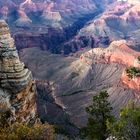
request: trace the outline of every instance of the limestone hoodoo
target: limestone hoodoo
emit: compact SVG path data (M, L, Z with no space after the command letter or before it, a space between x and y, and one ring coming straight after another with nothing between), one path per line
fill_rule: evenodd
M28 120L35 117L36 112L36 108L35 97L36 91L35 84L33 80L31 71L27 68L25 67L24 63L21 62L19 58L18 53L14 45L14 41L10 34L10 32L8 26L4 20L0 20L0 110L4 111L5 110L10 109L12 112L14 117L19 119Z

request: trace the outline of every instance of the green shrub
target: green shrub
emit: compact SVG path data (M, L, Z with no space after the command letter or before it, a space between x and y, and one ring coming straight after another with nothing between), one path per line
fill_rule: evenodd
M140 107L137 107L133 105L133 107L128 106L123 108L120 113L120 118L115 121L113 122L115 123L109 122L108 121L108 126L107 124L109 130L111 131L111 135L118 139L119 140L140 140Z
M139 62L140 60L140 56L139 55L137 59L138 59Z
M9 123L9 119L10 115L8 111L6 112L4 112L0 113L0 140L53 140L54 138L54 131L53 126L52 126L48 124L43 124L39 122L32 125L30 124L19 122Z
M127 76L132 79L132 78L136 76L140 76L140 69L139 69L135 67L131 67L131 68L126 69Z
M108 103L108 98L109 96L107 92L108 91L101 91L99 94L93 97L93 101L92 105L86 108L86 112L87 112L89 116L87 124L87 126L81 129L81 136L84 137L88 138L88 140L106 140L108 138L109 134L106 123L109 119L110 121L114 119L112 115L111 114L112 106L111 108L109 101Z

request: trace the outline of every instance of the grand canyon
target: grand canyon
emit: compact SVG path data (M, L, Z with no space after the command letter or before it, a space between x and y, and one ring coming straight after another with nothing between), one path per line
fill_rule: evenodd
M75 140L79 133L79 129L85 126L88 120L88 116L85 110L92 102L92 97L104 89L108 92L109 96L108 100L113 109L112 113L117 119L121 109L128 104L131 99L135 104L140 105L140 0L4 0L0 0L0 86L0 110L6 110L8 107L12 111L14 119L19 118L28 121L35 118L36 114L38 115L42 122L46 122L53 124L61 125ZM137 75L130 75L127 73L133 69L137 71ZM57 139L61 140L62 138Z

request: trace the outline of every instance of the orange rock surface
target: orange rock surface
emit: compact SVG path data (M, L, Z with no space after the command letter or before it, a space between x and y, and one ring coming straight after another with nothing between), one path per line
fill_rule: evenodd
M133 67L135 67L140 68L140 64L138 60L138 56L140 56L140 52L138 52L129 48L126 42L127 41L122 40L120 41L116 41L112 42L110 46L107 48L96 48L85 53L81 55L81 61L87 65L91 65L93 62L93 64L102 63L110 64L111 63L118 63L124 66L124 71L121 78L123 84L128 87L132 89L140 91L140 77L136 77L132 79L129 78L125 72L126 68Z

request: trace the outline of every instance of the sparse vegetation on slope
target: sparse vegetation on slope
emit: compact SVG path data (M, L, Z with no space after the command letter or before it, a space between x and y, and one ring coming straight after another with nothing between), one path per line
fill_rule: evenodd
M133 102L129 102L127 106L122 109L121 109L120 113L119 118L116 118L110 114L112 109L108 101L107 100L109 95L108 94L106 91L102 91L97 95L93 97L93 104L90 106L86 108L86 110L89 115L87 126L81 129L81 134L89 140L105 140L108 138L110 138L110 140L139 140L140 138L140 106L138 106Z
M30 124L18 122L10 123L10 112L8 111L6 112L4 112L0 113L0 139L3 140L24 140L22 139L27 140L53 140L54 138L54 131L53 126L52 126L48 124L43 124L39 122L34 124Z
M138 59L139 62L140 60L140 56L139 55L137 59Z
M112 120L113 118L113 116L111 114L112 107L111 107L109 102L107 100L109 96L107 92L108 91L101 91L99 94L93 97L93 101L92 105L86 108L86 111L89 115L87 126L81 129L81 135L88 138L90 140L95 140L93 139L100 140L106 140L107 137L108 139L109 134L106 123L108 120Z
M136 76L140 76L140 69L139 69L135 67L131 67L131 68L126 69L127 76L132 79L132 78Z
M128 105L128 106L124 108L120 111L120 115L119 119L114 122L115 123L110 122L108 123L108 127L111 132L111 135L118 139L119 140L139 140L140 138L140 107L137 106L133 103L129 104Z

